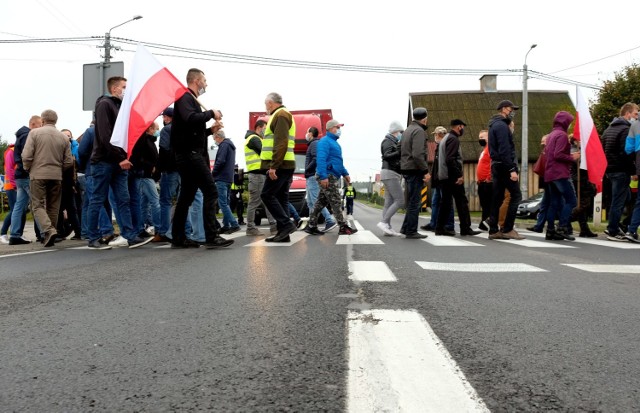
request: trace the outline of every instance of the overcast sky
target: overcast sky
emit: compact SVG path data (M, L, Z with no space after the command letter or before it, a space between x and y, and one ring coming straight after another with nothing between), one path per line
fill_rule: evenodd
M529 46L539 44L527 57L528 69L597 86L640 58L636 39L626 43L623 32L614 29L607 16L624 13L625 5L618 11L612 4L599 1L522 1L504 2L466 1L435 2L427 1L285 1L273 2L241 1L202 1L173 2L112 0L89 5L86 1L21 0L3 2L0 18L0 40L103 36L106 31L138 14L144 17L112 30L111 36L180 47L269 58L371 66L391 66L431 69L475 69L491 73L506 69L521 70ZM272 90L281 94L289 110L332 108L334 117L345 124L341 139L346 166L357 180L365 180L380 169L379 144L392 120L405 121L410 92L479 90L479 74L461 76L388 74L274 67L174 57L177 52L148 49L183 82L190 66L205 71L210 85L202 100L207 106L223 110L226 134L241 148L248 123L248 112L264 110L264 97ZM102 61L101 40L79 43L0 44L0 71L5 82L0 101L0 132L4 141L14 142L16 130L27 123L30 116L49 108L59 112L58 128L69 128L77 137L90 123L91 114L82 110L82 64ZM529 90L566 90L575 97L575 86L530 78ZM522 74L498 75L498 90L522 90ZM124 61L127 77L135 46L113 41L124 50L113 52L113 61ZM586 97L594 98L594 91L585 88ZM242 150L238 152L238 163L243 164Z

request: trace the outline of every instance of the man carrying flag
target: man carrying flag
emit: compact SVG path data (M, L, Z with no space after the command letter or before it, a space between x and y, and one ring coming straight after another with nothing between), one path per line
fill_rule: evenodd
M101 208L108 196L110 186L113 191L120 220L118 224L124 237L128 242L129 248L136 248L151 241L152 237L140 238L133 228L128 187L128 171L133 164L127 159L127 154L121 147L115 146L111 143L114 127L121 107L127 80L122 77L113 77L108 79L107 86L109 93L97 99L95 111L95 138L92 155L90 159L94 189L90 200L87 218L88 224L89 248L99 250L112 248L107 245L103 245L99 243L101 235L98 229L98 219Z

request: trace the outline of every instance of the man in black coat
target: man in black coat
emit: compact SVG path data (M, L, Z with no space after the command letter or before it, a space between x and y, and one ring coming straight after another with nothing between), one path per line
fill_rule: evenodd
M198 69L189 69L187 76L187 85L190 91L175 102L171 133L171 147L175 154L176 164L181 180L181 188L174 214L174 219L172 227L172 248L180 248L199 247L198 243L187 239L185 233L185 225L189 207L193 201L199 188L203 194L205 248L211 248L225 247L232 244L234 240L227 240L219 236L220 225L215 216L215 203L218 196L214 180L211 174L209 157L207 147L207 138L214 132L222 128L220 111L214 110L202 110L196 98L206 92L207 83L204 73ZM216 119L216 123L211 129L206 127L206 123L212 119Z

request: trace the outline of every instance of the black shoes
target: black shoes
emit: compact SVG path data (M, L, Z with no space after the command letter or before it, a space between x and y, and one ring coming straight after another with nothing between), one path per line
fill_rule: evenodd
M431 231L431 232L435 231L435 228L430 224L427 224L420 226L420 230L421 229L425 231Z
M455 231L445 230L440 230L436 229L435 231L435 235L440 236L454 236L456 235Z
M265 240L265 242L270 242L270 243L274 242L279 243L286 243L291 242L290 236L288 234L286 237L276 241L275 238L275 236L267 237ZM320 233L321 235L324 233Z
M231 234L240 230L240 226L235 226L237 227L222 227L219 232L221 234Z
M271 242L285 242L284 239L286 239L291 234L297 230L297 227L292 223L291 223L281 230L274 236L273 237Z
M21 245L30 244L31 242L20 237L10 237L9 240L9 245Z
M471 229L470 227L468 230L461 231L460 234L462 236L473 236L477 235L481 233L481 231Z
M564 236L555 230L553 229L548 229L545 236L545 240L563 240L565 239Z
M147 238L136 237L135 239L131 240L128 241L128 248L130 249L134 249L142 246L146 244L151 242L154 238L152 237L147 234Z
M307 226L304 231L309 234L314 235L322 235L326 234L324 232L319 230L317 226Z
M429 236L425 234L421 234L417 232L410 234L408 234L404 237L407 239L423 239L428 237Z
M531 226L526 228L528 231L539 233L541 233L544 231L541 229L539 229L534 226Z
M100 242L98 243L107 245L117 237L117 235L115 234L109 234L111 235L104 236L97 241Z
M103 244L97 240L95 241L89 242L88 247L91 250L107 250L112 249L112 247L106 244Z
M210 249L215 249L220 248L227 247L233 244L235 240L229 240L218 236L212 241L208 241L204 243L205 248Z
M345 224L341 226L339 231L339 235L350 235L355 234L358 230L355 228L353 228Z
M184 240L180 242L181 241L172 241L171 244L171 248L178 249L195 248L199 248L200 244L199 243L189 239Z

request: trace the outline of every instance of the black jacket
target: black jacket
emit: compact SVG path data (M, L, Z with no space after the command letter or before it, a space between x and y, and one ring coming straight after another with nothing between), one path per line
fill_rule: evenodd
M625 172L632 176L636 173L632 156L626 154L625 149L625 143L631 125L630 122L621 117L614 119L607 129L603 133L601 139L607 162L606 173Z
M305 159L305 178L309 178L315 176L317 165L317 147L319 140L318 138L314 138L310 141L309 141Z
M490 155L492 163L502 164L503 169L510 172L518 171L516 152L512 134L509 128L511 120L500 115L495 115L490 119L489 123L488 142Z
M460 146L459 136L452 129L443 139L438 146L438 152L442 151L443 152L438 154L438 179L441 181L447 180L455 181L463 176L463 161Z
M191 93L186 93L174 103L174 115L172 119L171 138L171 147L174 151L178 162L182 159L186 160L190 154L200 154L206 161L209 166L208 144L207 139L212 133L211 129L206 127L206 123L212 119L214 115L212 110L203 111L198 104L192 91L188 91Z
M119 97L105 95L97 99L95 110L95 137L91 159L92 163L102 162L119 163L128 157L125 150L110 143L117 116L119 112L122 101Z
M24 148L30 130L27 126L23 126L15 133L16 139L14 149L14 161L16 162L15 179L29 179L29 173L24 169L22 159L22 152Z
M159 154L155 143L157 139L155 136L145 133L137 140L132 150L130 160L133 165L133 169L142 173L142 177L147 178L155 178L153 171L154 167L157 165Z
M158 162L155 168L160 172L166 172L168 173L177 171L175 159L175 155L171 147L170 142L171 131L172 127L170 122L162 128L160 136L158 153L159 155Z
M401 174L401 168L400 164L401 156L401 152L400 141L394 136L388 133L383 139L381 145L382 169L387 169Z

